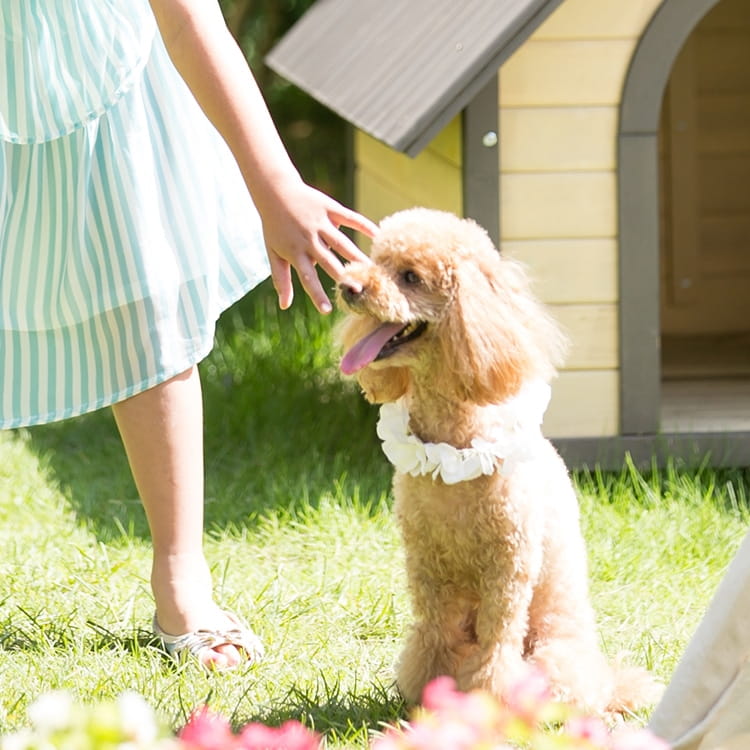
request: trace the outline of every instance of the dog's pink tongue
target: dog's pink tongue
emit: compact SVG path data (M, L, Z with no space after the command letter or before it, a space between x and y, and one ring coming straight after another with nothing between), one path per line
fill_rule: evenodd
M351 375L372 362L388 340L405 327L403 323L387 323L382 325L355 344L343 357L340 364L341 371L347 375Z

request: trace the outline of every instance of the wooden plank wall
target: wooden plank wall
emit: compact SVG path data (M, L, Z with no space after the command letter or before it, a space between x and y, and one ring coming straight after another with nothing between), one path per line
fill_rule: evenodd
M619 431L619 372L616 177L616 148L618 111L623 81L637 41L661 0L566 0L500 70L501 200L501 249L526 263L536 281L536 288L571 337L571 348L567 364L553 386L553 399L545 421L545 432L553 437L608 436Z
M426 206L462 214L461 157L461 124L458 116L415 158L411 158L390 148L379 141L360 131L355 132L355 186L358 208L366 213L372 220L377 221L396 211L414 206Z

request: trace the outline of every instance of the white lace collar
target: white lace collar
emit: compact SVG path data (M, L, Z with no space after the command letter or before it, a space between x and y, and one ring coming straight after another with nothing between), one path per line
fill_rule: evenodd
M377 431L385 454L398 471L414 476L431 475L433 479L441 478L448 485L492 474L499 465L504 474L508 472L512 464L529 456L535 443L541 438L541 424L551 393L549 385L542 381L533 381L522 388L517 395L494 407L497 411L499 425L488 439L474 438L470 448L458 449L447 443L425 443L409 431L409 416L404 399L381 405Z

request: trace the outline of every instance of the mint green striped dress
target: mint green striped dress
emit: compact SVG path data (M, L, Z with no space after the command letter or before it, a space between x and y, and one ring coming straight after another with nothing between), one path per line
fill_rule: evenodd
M60 420L111 404L149 388L189 368L211 351L216 321L221 312L267 276L269 271L259 218L227 146L203 114L167 56L147 0L1 0L0 5L0 429Z

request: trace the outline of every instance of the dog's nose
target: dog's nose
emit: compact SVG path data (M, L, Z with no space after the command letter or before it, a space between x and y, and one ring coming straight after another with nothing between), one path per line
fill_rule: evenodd
M345 302L351 304L355 303L363 292L363 286L349 282L344 281L339 284L339 289Z

